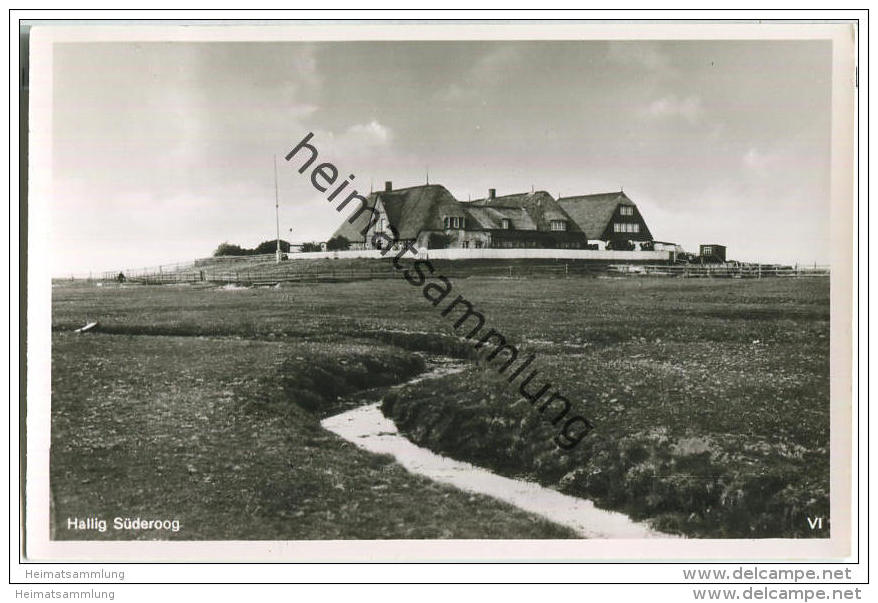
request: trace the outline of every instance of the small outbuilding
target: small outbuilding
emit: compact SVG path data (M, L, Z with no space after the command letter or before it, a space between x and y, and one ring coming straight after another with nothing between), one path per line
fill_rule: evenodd
M717 244L701 244L699 247L699 252L702 262L707 263L724 263L726 260L726 246Z

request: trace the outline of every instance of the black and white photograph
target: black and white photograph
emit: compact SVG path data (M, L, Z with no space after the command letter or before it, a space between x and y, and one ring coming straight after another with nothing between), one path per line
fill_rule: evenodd
M28 384L28 531L36 555L127 560L135 549L166 558L380 558L384 551L398 559L617 558L826 558L851 554L852 422L851 332L855 57L850 24L552 24L307 24L183 27L157 22L143 27L37 26L31 30L29 93L30 347L41 351ZM279 553L264 543L295 543Z

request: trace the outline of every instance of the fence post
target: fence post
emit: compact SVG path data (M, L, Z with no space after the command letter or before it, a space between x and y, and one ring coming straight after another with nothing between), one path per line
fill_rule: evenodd
M569 278L569 265L565 263L564 268L565 266L565 278Z
M758 266L758 274L757 278L760 279L761 279L761 271L762 273L761 267L761 263L759 263Z

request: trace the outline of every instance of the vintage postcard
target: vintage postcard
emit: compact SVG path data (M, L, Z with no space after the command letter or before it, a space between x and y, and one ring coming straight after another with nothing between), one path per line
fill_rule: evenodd
M852 381L855 23L279 23L233 26L156 24L37 26L30 31L28 182L29 239L26 542L30 560L399 561L839 559L852 554L853 422L857 406Z

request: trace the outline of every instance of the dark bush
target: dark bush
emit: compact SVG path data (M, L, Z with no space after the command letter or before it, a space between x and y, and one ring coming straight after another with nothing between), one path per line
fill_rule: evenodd
M252 252L255 255L259 255L275 253L277 249L277 239L269 241L265 241L259 244ZM290 243L280 239L280 249L282 253L289 253L290 249Z
M427 245L427 249L444 249L449 247L451 239L449 235L442 233L431 233L428 238Z
M229 256L242 256L259 255L275 253L277 248L277 240L263 241L255 249L242 248L241 246L225 242L219 245L213 254L214 257ZM288 253L290 250L290 243L284 240L280 240L281 253Z
M347 238L341 236L337 236L329 239L326 243L326 247L327 251L349 250L351 243Z
M632 241L628 240L609 240L606 246L606 250L611 250L632 251L635 249L635 245Z
M251 250L240 247L240 246L224 242L219 245L213 253L213 257L230 256L240 256L251 255Z

